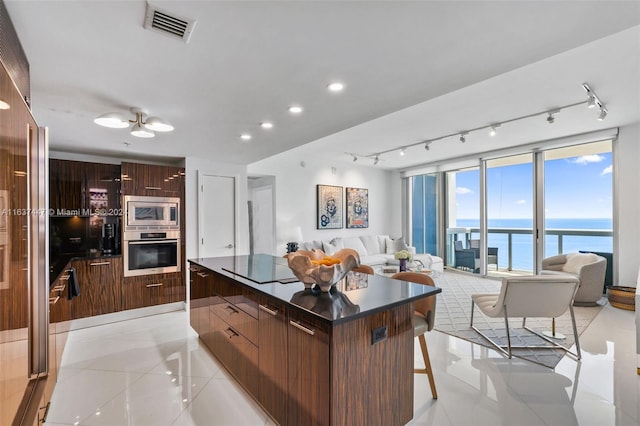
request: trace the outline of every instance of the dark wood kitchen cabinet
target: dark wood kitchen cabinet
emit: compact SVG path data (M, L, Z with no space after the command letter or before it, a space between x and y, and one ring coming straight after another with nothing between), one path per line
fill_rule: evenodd
M287 338L288 328L286 308L284 304L263 296L259 300L259 327L258 342L259 352L258 363L260 375L259 380L259 399L264 407L278 423L284 424L287 416L287 385L288 371Z
M181 286L181 272L176 273L158 274L134 277L125 277L121 286L122 302L122 309L132 309L163 304L172 302L177 289Z
M72 319L76 319L115 312L122 310L121 303L122 265L122 257L101 257L101 258L82 260L74 260L70 262L71 267L76 269L76 276L80 289L80 295L70 300Z
M154 165L122 162L122 195L137 195L167 197L183 197L184 191L184 179L185 173L184 168L171 166Z
M49 171L50 183L49 188L50 208L54 210L54 216L66 216L70 215L85 216L96 213L97 208L100 214L106 214L120 217L119 210L121 204L120 195L120 165L64 160L51 159L49 163Z
M71 302L68 298L68 284L69 274L66 269L65 269L55 281L51 287L49 303L49 311L50 323L54 323L71 320Z

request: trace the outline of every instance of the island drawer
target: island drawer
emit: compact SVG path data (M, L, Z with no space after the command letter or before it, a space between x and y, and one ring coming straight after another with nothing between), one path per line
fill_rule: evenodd
M241 287L232 279L216 273L213 285L213 292L222 297L235 306L254 318L258 319L258 295L250 290Z
M213 297L214 302L211 306L211 311L215 313L218 317L245 337L254 344L257 344L258 340L258 320L249 315L238 307L238 306L220 297Z

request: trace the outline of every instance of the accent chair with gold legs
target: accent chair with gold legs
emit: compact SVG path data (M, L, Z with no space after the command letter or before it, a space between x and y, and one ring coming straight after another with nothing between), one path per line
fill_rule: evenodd
M418 337L419 342L425 365L425 369L414 369L414 373L427 374L433 399L438 398L426 342L425 333L433 329L435 322L436 295L416 301L414 304L414 314L412 320L414 331L414 337ZM434 286L434 283L431 277L423 273L411 272L398 272L390 278L399 280Z
M566 275L539 275L535 276L520 276L503 278L500 293L492 294L473 294L470 327L490 342L502 353L510 358L512 357L512 349L523 346L512 346L510 335L508 318L513 317L523 318L522 327L553 345L554 346L524 346L530 349L555 347L563 350L580 360L581 355L578 335L573 308L574 299L580 283L577 277ZM555 318L564 314L568 310L570 311L576 348L576 353L571 352L567 347L560 345L538 332L526 326L526 318L531 317ZM478 329L473 325L474 309L476 305L485 316L493 318L503 317L506 331L507 345L500 345Z

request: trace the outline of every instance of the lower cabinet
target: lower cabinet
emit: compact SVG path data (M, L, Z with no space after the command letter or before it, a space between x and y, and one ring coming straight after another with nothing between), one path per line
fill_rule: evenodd
M181 284L181 280L180 273L162 274L124 278L122 286L122 308L126 310L168 303L173 301L176 290Z
M288 363L287 352L287 312L284 305L262 296L259 302L259 326L258 343L259 351L258 362L260 375L259 382L258 399L266 410L281 424L286 424Z
M80 289L80 295L71 300L71 318L75 319L121 311L121 294L122 258L117 256L112 258L100 258L89 260L76 260L71 262L71 266L76 269L76 276Z
M330 367L329 332L328 326L312 317L291 311L288 316L288 339L287 343L288 365L288 394L287 425L329 425L331 420L330 399L331 394L329 376Z

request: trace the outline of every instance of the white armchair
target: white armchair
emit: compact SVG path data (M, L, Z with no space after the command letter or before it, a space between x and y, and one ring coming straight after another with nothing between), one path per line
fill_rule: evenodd
M541 275L564 275L568 274L579 278L580 282L580 286L575 298L575 306L595 306L597 301L603 296L604 284L607 262L606 258L592 253L570 253L549 257L542 260L542 264Z
M523 317L522 327L550 343L555 347L564 350L578 359L581 358L578 336L573 307L573 302L580 282L578 278L568 275L562 275L546 276L539 275L535 276L520 276L503 278L500 294L472 294L472 305L470 327L490 342L501 352L511 358L512 352L508 318L513 317ZM555 318L565 313L567 309L570 311L576 347L576 353L572 353L569 349L553 341L542 334L535 331L526 326L526 317L538 317ZM485 316L492 317L504 317L507 341L507 350L478 329L473 325L474 309L476 305ZM542 346L526 346L532 349ZM547 344L544 348L550 348Z

